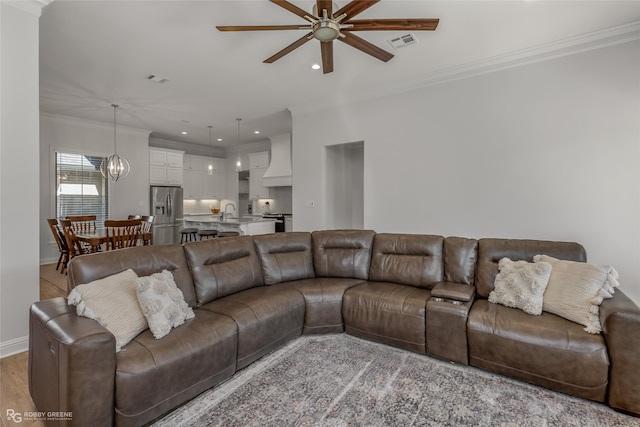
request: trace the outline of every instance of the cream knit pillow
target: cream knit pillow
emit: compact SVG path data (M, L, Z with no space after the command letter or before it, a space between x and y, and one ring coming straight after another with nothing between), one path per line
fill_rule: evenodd
M195 316L191 307L189 307L184 298L182 291L177 287L172 273L168 270L164 270L160 273L155 273L150 276L135 279L135 285L139 304L149 324L149 328L157 340L168 334L172 328L182 325L187 319L191 319Z
M542 314L543 300L543 295L548 283L551 272L551 265L545 262L535 263L529 263L525 261L513 261L508 258L502 258L498 263L499 272L494 281L494 290L489 294L488 301L494 303L499 303L508 307L518 308L529 314L538 315Z
M68 297L68 303L77 307L77 314L97 321L114 335L116 339L116 353L139 334L148 328L147 321L138 303L135 285L135 279L139 276L131 269L130 269L83 285L76 286L70 293Z
M617 271L611 266L598 266L587 263L561 260L545 255L536 255L533 261L551 263L552 269L548 286L544 293L543 310L557 315L585 326L584 331L595 334L601 332L601 326L599 318L599 307L604 298L612 298L615 287L619 286Z

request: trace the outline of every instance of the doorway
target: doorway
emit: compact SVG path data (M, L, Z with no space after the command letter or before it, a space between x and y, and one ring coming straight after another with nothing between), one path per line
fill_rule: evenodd
M326 147L326 199L325 223L329 229L362 229L364 225L364 142L356 142Z

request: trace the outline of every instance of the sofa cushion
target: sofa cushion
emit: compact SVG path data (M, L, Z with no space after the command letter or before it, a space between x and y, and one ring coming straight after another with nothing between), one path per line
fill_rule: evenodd
M204 305L200 309L222 314L231 318L236 322L238 331L238 344L237 369L241 369L266 354L280 347L289 340L301 335L304 321L305 304L301 293L292 288L284 286L261 286L233 294Z
M534 255L544 253L557 258L574 261L586 262L586 253L583 247L578 243L535 240L485 238L479 240L478 249L478 259L476 275L476 285L478 297L487 298L494 287L495 278L498 273L498 261L505 257L515 261L522 260L532 263Z
M375 232L370 230L325 230L312 232L314 268L317 277L337 277L354 278L366 280L369 276L372 244Z
M165 270L170 271L173 275L176 283L182 292L188 304L193 308L196 304L196 299L192 276L182 246L178 244L158 245L141 246L74 257L68 264L68 283L70 290L77 285L90 282L129 269L134 270L137 275L141 277Z
M585 326L584 331L591 333L599 333L601 329L599 314L599 307L604 298L612 298L615 288L619 285L617 281L618 273L610 266L598 266L581 262L564 261L545 255L535 255L534 260L538 263L550 263L552 268L548 286L544 294L544 311L550 312Z
M593 400L604 401L607 389L609 366L609 361L606 344L601 335L588 334L577 324L552 314L544 312L539 316L533 317L520 310L490 303L484 299L479 299L474 303L469 314L467 323L468 329L469 361L472 365L539 385L554 390Z
M477 256L478 240L474 239L450 236L444 239L444 281L449 282L458 283L468 285L474 285Z
M315 276L313 265L313 259L311 237L311 233L303 232L291 232L287 233L278 233L254 236L253 239L261 264L264 281L266 285L271 285L283 282L311 278Z
M342 309L346 332L352 335L422 353L426 352L425 312L427 301L431 295L429 290L416 287L385 282L365 282L348 289L345 293Z
M422 288L430 289L437 283L443 281L443 237L432 235L402 234L391 234L381 233L374 236L369 280L410 285Z
M344 332L344 324L342 316L342 304L344 292L348 289L363 282L361 279L338 278L312 278L284 283L277 286L288 286L295 289L303 295L305 303L305 315L303 333L308 334L340 333Z
M193 277L198 305L205 304L219 298L258 286L264 286L261 267L251 236L240 236L231 238L217 239L210 239L184 244L184 249Z
M149 330L139 335L118 354L115 378L115 426L131 426L144 425L233 375L236 369L237 341L237 324L229 317L198 309L194 311L196 316L158 341Z

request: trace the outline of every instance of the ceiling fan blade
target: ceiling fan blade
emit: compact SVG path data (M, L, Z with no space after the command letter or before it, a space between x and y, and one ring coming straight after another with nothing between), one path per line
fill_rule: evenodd
M322 12L325 8L327 11L328 18L332 16L332 0L317 0L317 12L318 16L322 16Z
M312 38L313 33L310 32L283 49L272 56L263 61L265 63L272 63L279 59L301 46Z
M347 44L384 62L388 61L395 56L388 52L353 34L348 31L343 30L341 33L345 37L338 37L337 41L339 40Z
M293 25L265 25L261 26L215 26L220 31L254 31L277 30L309 30L309 26Z
M358 14L364 11L381 0L353 0L337 11L333 15L337 17L343 14L347 14L345 23L350 19L355 17Z
M314 17L311 13L304 10L292 4L285 0L268 0L277 5L303 18L309 20L305 17Z
M353 26L347 30L354 31L364 31L405 30L414 30L419 31L436 30L440 19L430 19L426 18L424 19L369 19L348 21L344 23Z
M328 42L320 42L323 68L323 74L331 73L333 70L333 40Z

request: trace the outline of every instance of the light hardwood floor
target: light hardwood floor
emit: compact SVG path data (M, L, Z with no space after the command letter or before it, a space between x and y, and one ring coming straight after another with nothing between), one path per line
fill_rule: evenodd
M7 410L17 413L32 412L36 410L29 393L27 369L28 353L24 352L16 355L0 359L0 422L3 427L30 426L45 426L44 421L30 421L24 420L18 423L9 419ZM41 266L40 283L40 300L56 297L66 297L66 277L55 270L55 264Z

